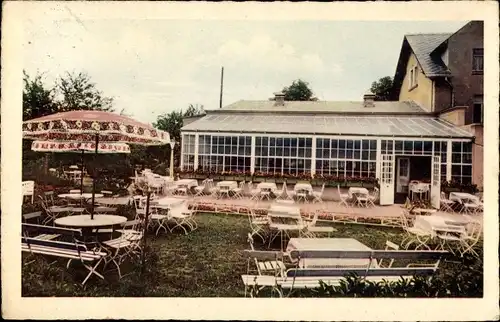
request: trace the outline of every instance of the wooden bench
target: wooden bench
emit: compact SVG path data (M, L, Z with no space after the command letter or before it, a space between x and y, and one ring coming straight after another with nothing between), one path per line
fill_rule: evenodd
M95 270L108 254L104 252L89 250L86 245L77 241L81 236L81 231L77 229L70 229L39 225L23 224L23 236L21 240L22 251L36 255L45 255L55 257L68 259L67 268L68 268L72 260L79 260L89 272L85 279L82 281L83 286L93 273L103 279L105 278ZM52 240L58 237L63 236L70 237L71 241L64 241ZM27 237L33 230L37 233L35 237ZM92 267L91 263L95 263Z
M437 271L440 261L448 252L442 251L412 250L383 250L361 251L302 251L294 250L289 253L290 258L297 262L297 266L289 269L285 272L284 277L278 276L256 275L242 275L242 279L245 286L245 295L249 287L259 290L269 286L281 296L283 296L283 289L290 289L288 290L308 288L311 289L319 287L321 281L328 285L338 286L347 274L356 274L364 280L373 282L390 281L398 281L401 277L410 278L416 275L431 276ZM299 261L305 258L338 259L368 259L370 264L363 268L342 267L330 268L298 268ZM377 263L383 259L434 260L434 264L409 264L405 267L380 267ZM259 252L257 255L261 260L265 253ZM245 251L249 257L254 255L252 251ZM276 256L270 253L270 258Z

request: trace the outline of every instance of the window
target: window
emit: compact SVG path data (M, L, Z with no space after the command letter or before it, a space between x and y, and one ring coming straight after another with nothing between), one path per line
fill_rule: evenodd
M410 90L414 88L418 85L418 66L413 66L410 71L409 88Z
M198 164L198 169L202 169L204 171L216 172L229 171L237 172L250 171L251 140L251 136L223 136L199 135Z
M471 183L472 179L472 143L468 142L452 142L452 170L451 177L453 181L464 183Z
M474 49L473 50L472 69L473 72L483 72L483 49L481 48L476 48Z
M343 177L375 177L377 140L343 140L324 138L318 138L316 142L316 174L329 175Z
M483 112L484 114L483 107L483 97L482 95L478 95L474 97L473 105L473 109L472 122L475 123L483 123Z
M312 138L256 137L255 158L255 172L286 174L291 174L310 173L311 167L312 145Z
M195 135L189 134L185 134L182 139L182 143L183 163L183 170L192 170L194 169L195 147Z

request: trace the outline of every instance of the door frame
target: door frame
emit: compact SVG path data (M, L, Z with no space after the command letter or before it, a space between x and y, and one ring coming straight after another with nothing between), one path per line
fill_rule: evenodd
M380 169L380 188L379 205L390 205L394 204L395 188L395 154L382 154L380 160L381 164Z

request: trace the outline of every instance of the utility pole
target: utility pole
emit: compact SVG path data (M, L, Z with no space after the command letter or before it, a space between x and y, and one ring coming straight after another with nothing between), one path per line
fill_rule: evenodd
M221 77L220 94L220 102L219 107L222 108L222 104L223 88L223 83L224 71L224 67L222 67L221 72Z

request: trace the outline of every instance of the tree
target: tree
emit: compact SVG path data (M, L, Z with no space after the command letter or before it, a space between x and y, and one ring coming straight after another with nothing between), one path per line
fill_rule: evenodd
M203 105L197 105L199 104L193 105L194 104L189 104L188 109L185 111L183 116L186 117L190 117L204 115L206 114L204 110Z
M386 101L390 100L391 92L393 84L393 80L391 76L387 76L382 78L381 78L377 81L373 82L370 89L372 93L376 94L375 99L377 101Z
M282 91L285 95L285 101L315 101L318 99L313 96L313 91L309 87L309 83L299 79L293 81L291 85L287 87L284 87Z
M113 98L109 97L105 97L101 91L97 90L96 85L92 83L90 77L85 73L81 72L77 74L73 73L66 73L66 78L60 77L56 83L56 89L62 95L61 106L62 110L66 111L73 110L92 110L113 111Z
M28 74L23 70L23 80L24 84L23 95L23 121L51 114L58 112L59 108L58 104L55 99L54 88L46 88L42 80L44 74L37 74L34 78L30 78Z

